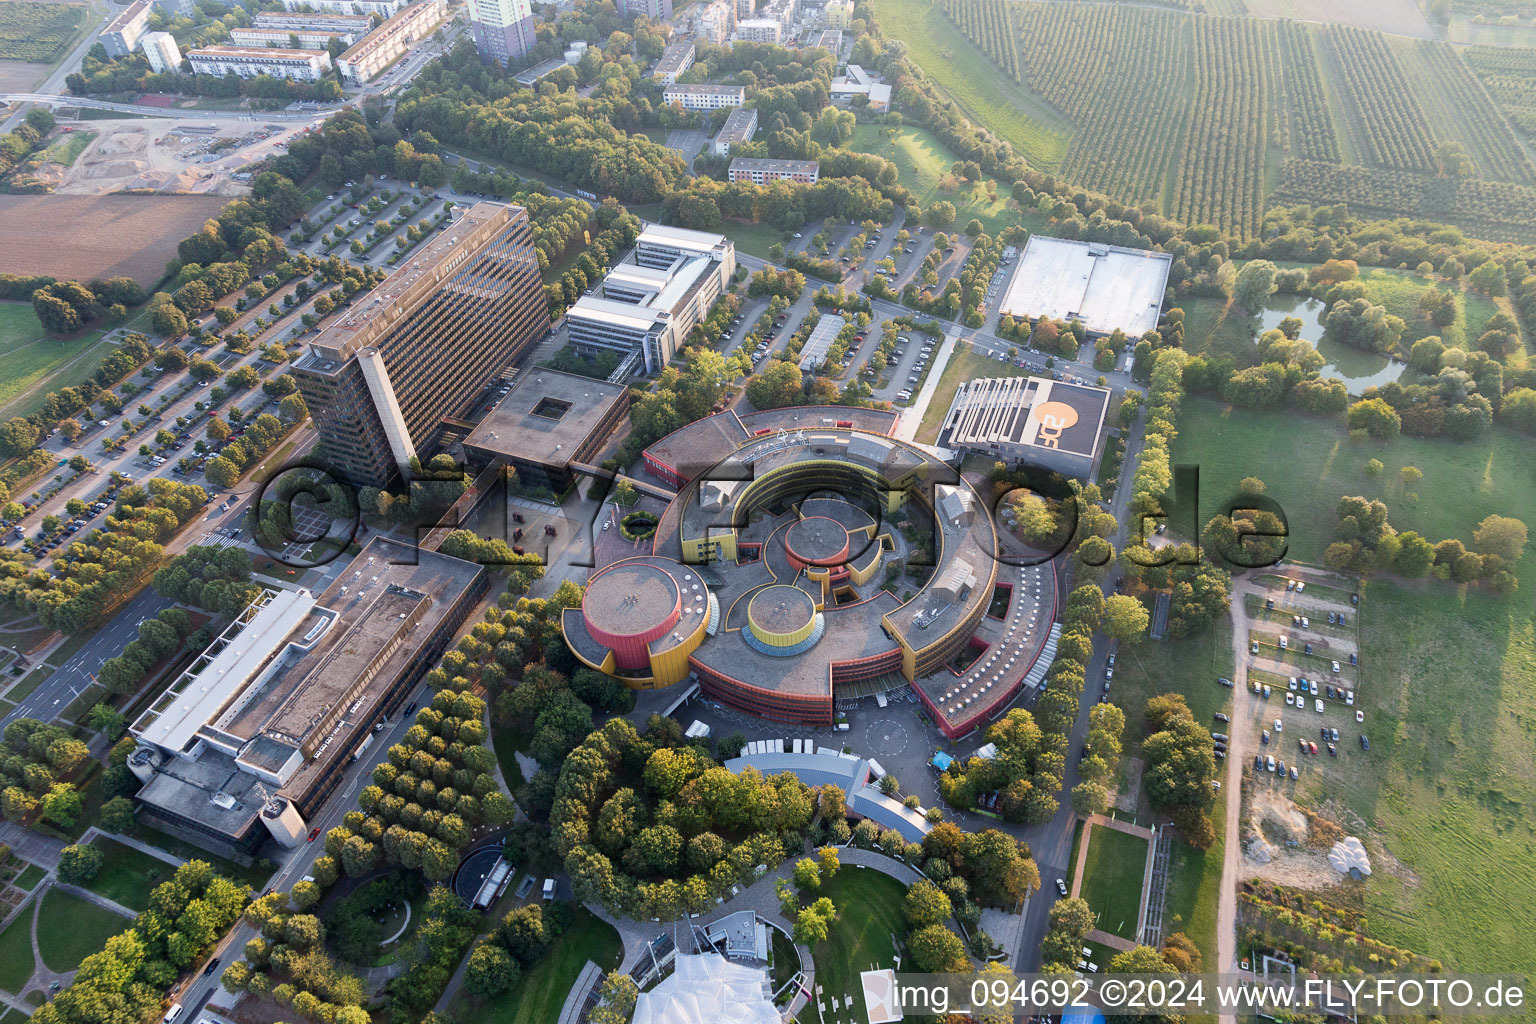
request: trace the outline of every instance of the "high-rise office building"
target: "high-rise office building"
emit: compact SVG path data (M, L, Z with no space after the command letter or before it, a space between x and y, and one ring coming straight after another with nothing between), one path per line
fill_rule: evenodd
M294 364L295 376L319 431L326 460L356 486L384 486L405 472L411 458L431 445L443 420L461 414L507 366L524 357L550 326L527 210L490 202L475 205L369 294L358 300L312 341L308 352Z
M467 0L473 37L482 62L494 61L503 65L527 55L536 43L535 23L530 0Z
M673 5L672 0L619 0L618 7L620 14L627 17L633 15L643 14L653 21L670 20L673 14Z

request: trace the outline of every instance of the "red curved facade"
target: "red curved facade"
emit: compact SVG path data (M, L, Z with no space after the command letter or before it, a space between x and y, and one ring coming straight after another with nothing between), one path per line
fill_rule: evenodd
M631 563L619 563L595 575L590 581L582 603L584 624L593 639L614 651L617 668L627 670L647 669L650 665L649 646L675 627L681 616L681 595L676 582L668 573L656 567ZM633 628L613 628L616 619L639 619ZM625 578L631 575L643 576L643 586L629 587Z

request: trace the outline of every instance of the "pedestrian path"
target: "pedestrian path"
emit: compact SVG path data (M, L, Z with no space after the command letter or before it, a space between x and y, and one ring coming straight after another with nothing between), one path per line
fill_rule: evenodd
M585 963L564 1004L557 1024L576 1024L585 1005L588 995L601 979L602 971L597 965L589 960Z

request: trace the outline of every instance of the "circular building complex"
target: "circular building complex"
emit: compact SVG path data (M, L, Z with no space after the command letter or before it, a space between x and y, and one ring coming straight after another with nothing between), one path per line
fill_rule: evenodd
M663 686L694 677L708 697L771 719L830 727L837 700L911 688L943 731L955 737L984 724L1042 673L1056 598L1050 568L1020 570L1001 561L991 514L976 490L932 449L890 437L896 417L884 411L838 408L838 419L819 419L821 410L798 408L739 416L729 411L698 421L652 445L643 455L647 471L675 489L644 554L632 554L636 541L598 541L599 568L591 574L582 607L563 612L562 630L577 659L636 688Z

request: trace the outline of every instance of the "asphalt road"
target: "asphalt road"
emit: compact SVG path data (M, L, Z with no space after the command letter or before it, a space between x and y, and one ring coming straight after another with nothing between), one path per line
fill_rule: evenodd
M0 721L0 728L18 718L30 717L48 720L62 712L65 707L90 685L103 661L117 655L127 643L136 638L139 621L154 616L174 603L158 595L151 587L147 587L105 625L96 630L84 646L64 665L57 670Z

